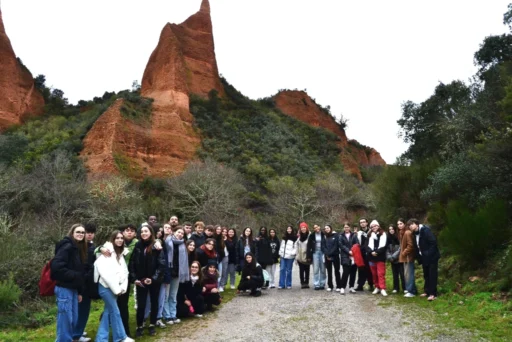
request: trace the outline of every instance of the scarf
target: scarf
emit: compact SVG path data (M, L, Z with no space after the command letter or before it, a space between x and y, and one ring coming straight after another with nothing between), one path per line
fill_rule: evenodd
M198 275L194 276L195 275L190 275L190 280L192 284L193 287L197 281L198 281L199 277Z
M309 232L303 233L301 231L300 236L300 241L303 242L307 239L308 239L309 235Z
M297 240L297 236L294 234L293 233L291 234L286 233L284 237L283 238L284 242L285 240L285 244L287 240L292 240L290 241L295 242Z
M204 251L204 252L210 260L211 259L215 259L217 257L215 249L212 249L211 251L206 248L206 245L202 245L201 244L200 249Z
M174 266L173 264L174 248L178 248L178 269L179 283L184 283L190 279L189 273L188 252L185 245L184 240L179 240L173 235L169 235L165 241L167 248L167 252L169 265L172 267Z

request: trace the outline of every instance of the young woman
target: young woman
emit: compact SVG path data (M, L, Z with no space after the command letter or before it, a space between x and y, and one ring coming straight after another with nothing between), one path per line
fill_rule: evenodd
M199 260L197 258L197 254L196 249L195 242L195 241L190 239L185 242L188 254L189 267L193 263L191 262Z
M217 265L215 261L210 260L206 267L203 268L203 286L204 288L203 295L207 310L210 311L213 309L213 305L220 305L221 300L218 288L218 278L219 274L217 270Z
M239 268L240 272L243 267L245 260L245 255L250 252L254 255L256 251L255 247L255 243L253 239L253 233L251 227L246 227L243 232L243 233L238 242L237 247L237 253L239 261Z
M324 260L324 255L322 251L322 247L325 243L325 237L319 225L315 224L314 227L314 233L309 236L308 241L308 259L311 259L313 263L314 283L314 290L322 290L325 288L326 276Z
M256 297L261 296L261 287L263 286L264 282L262 267L256 263L255 258L252 253L247 253L245 257L245 262L244 267L242 270L241 279L238 288L239 291L251 290L250 295Z
M302 289L309 288L310 267L311 263L311 259L308 255L308 244L310 233L308 229L308 225L304 222L302 222L299 227L299 237L295 244L297 256L296 260L298 264L299 268L299 275Z
M386 259L390 262L392 270L393 278L393 289L392 293L397 293L400 289L400 281L402 286L402 290L405 290L405 281L403 263L399 263L400 245L399 237L394 225L392 223L388 228L388 236L389 240L387 249L386 254Z
M344 229L343 233L339 235L340 259L340 264L342 265L343 273L341 279L341 285L340 294L344 295L347 282L349 283L349 293L356 293L356 290L354 288L357 270L357 266L354 261L353 246L359 243L356 232L352 234L350 224L345 221L343 230ZM361 251L358 249L359 253ZM362 254L361 257L362 260Z
M219 224L215 228L215 233L216 247L217 257L219 268L219 272L220 276L219 281L219 292L224 292L224 287L226 283L227 272L228 262L228 258L227 251L225 245L225 237L222 233L222 228Z
M333 277L332 273L334 266L334 273L336 281L336 291L339 292L341 288L340 263L339 239L338 234L333 232L331 225L325 225L324 229L325 243L322 247L322 251L325 256L325 264L327 272L328 279L327 283L328 283L327 291L329 292L333 290Z
M51 263L51 271L52 279L56 281L55 294L58 309L56 329L57 331L56 342L68 342L73 340L73 328L76 324L78 317L78 304L82 299L82 291L85 278L84 264L87 262L87 245L85 239L85 227L81 224L74 224L69 231L67 236L56 245L55 252L55 256Z
M203 293L206 290L203 285L202 273L200 269L200 265L198 261L192 261L190 268L190 280L180 285L177 298L178 302L177 310L178 316L183 318L191 316L202 317L205 310L205 305Z
M276 266L279 262L279 257L280 241L277 236L276 230L274 229L270 229L269 232L269 242L272 252L272 257L273 261L269 271L267 270L269 274L269 280L270 288L275 288L275 274Z
M385 265L387 244L387 235L380 226L377 220L373 220L370 225L371 232L368 238L368 245L367 247L368 257L375 287L375 289L372 294L377 294L380 292L383 296L387 296L385 278L386 269Z
M110 251L111 257L106 257L100 253L94 264L94 279L98 282L99 294L104 302L104 307L97 333L96 341L100 342L102 341L109 342L109 325L112 329L113 341L135 341L128 337L125 331L117 302L117 297L127 292L128 284L128 269L124 258L125 251L123 234L119 231L114 231L110 238L102 247Z
M291 289L292 283L292 272L293 262L297 253L295 243L297 241L297 237L295 232L292 226L288 226L281 242L279 253L281 259L280 266L280 270L279 289L283 289L286 288Z
M159 291L163 276L163 271L165 267L165 262L164 253L160 250L154 248L155 240L155 235L152 228L148 225L143 225L140 231L141 240L135 245L129 266L130 278L134 283L137 288L136 295L137 308L136 315L137 327L136 336L139 337L143 335L143 323L146 306L147 296L150 295L151 309L149 331L150 335L156 335L155 325L157 320Z
M257 240L256 245L256 252L257 258L256 262L260 265L262 269L266 269L270 274L273 263L273 259L272 250L268 236L266 227L261 227ZM267 285L270 285L270 281L269 284L264 284L263 286L265 289Z
M236 266L238 265L237 252L237 247L236 249L237 242L236 238L237 236L236 229L230 228L227 232L227 236L225 242L227 252L228 256L228 268L225 283L223 284L227 284L228 278L229 277L231 289L235 289L236 273Z
M208 238L202 246L198 249L197 250L197 254L198 260L201 265L206 265L210 262L212 262L216 264L216 266L218 262L217 255L215 247L215 239L211 238Z
M415 282L415 267L414 263L416 258L416 246L415 237L412 232L409 228L404 219L400 218L397 222L397 224L399 231L400 249L399 262L404 264L404 271L405 285L406 285L404 293L406 294L403 296L408 298L413 297L417 294L417 290Z
M169 235L165 241L167 253L167 258L170 266L171 274L171 278L168 297L164 306L164 310L163 314L167 324L175 324L181 322L177 317L177 294L180 284L189 280L189 273L188 252L184 242L184 231L181 227L175 230L174 234Z

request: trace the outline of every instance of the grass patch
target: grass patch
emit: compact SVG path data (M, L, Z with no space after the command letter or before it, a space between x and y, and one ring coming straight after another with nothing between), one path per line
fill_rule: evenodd
M136 92L123 91L118 94L124 99L124 100L120 110L123 117L143 127L150 127L151 123L151 119L152 107L153 99L140 96L140 94Z

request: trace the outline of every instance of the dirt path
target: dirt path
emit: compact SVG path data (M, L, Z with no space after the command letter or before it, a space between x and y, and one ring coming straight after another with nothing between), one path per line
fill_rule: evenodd
M371 295L368 291L342 295L336 292L318 291L311 289L300 289L298 277L298 268L294 267L293 289L289 290L268 289L263 291L262 297L255 298L245 295L239 295L216 312L199 319L194 319L187 325L186 334L181 328L178 337L170 332L161 342L170 339L184 341L353 341L463 341L470 340L467 334L446 334L437 327L432 327L429 319L423 319L430 313L423 313L395 303L392 295L385 297L378 295Z

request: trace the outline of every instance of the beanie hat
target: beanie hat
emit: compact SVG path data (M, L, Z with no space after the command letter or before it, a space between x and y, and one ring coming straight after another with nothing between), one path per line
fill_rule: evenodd
M207 263L207 267L211 266L215 266L216 269L218 266L217 262L215 260L211 259L209 259Z
M300 228L304 227L308 228L308 226L306 222L301 222L299 225Z
M371 227L375 225L380 227L380 225L377 220L372 220L371 224L370 222L370 227Z

